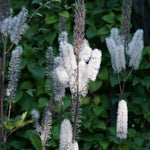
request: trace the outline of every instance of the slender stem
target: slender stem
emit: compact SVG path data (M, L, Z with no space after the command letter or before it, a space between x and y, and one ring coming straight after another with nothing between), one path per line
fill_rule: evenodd
M42 145L42 150L45 150L45 145Z
M119 72L118 74L118 79L120 91L120 95L122 96L122 89L120 79Z
M119 140L119 146L121 149L121 147L122 142L120 138Z
M36 13L42 8L46 5L48 5L51 1L51 0L47 2L43 5L37 8L30 17L27 22L27 24L28 24Z
M74 119L75 117L74 121L73 134L73 144L75 142L76 134L77 123L78 117L79 101L80 97L79 92L79 59L77 55L77 82L76 80L77 86L77 96L75 108L75 115Z
M71 93L71 102L70 111L69 120L71 120L72 113L73 109L73 93Z
M133 66L130 71L125 80L126 81L127 81L133 70Z
M7 55L8 53L14 45L16 40L11 44L11 45L6 52Z
M61 105L61 115L60 113L61 117L60 115L61 119L60 117L62 123L62 118L64 113L63 104L62 98L60 101Z
M5 74L5 59L6 55L5 54L6 48L7 38L5 37L3 37L3 45L4 43L3 52L2 62L2 66L1 77L2 75L1 80L0 94L1 104L1 133L3 141L3 150L6 150L6 144L5 146L6 141L4 131L3 120L4 122L3 118L4 120L3 112L3 108L4 94L4 88Z

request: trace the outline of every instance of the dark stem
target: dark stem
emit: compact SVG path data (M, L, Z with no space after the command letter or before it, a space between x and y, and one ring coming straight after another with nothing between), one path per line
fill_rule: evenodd
M51 0L47 2L43 5L37 8L30 17L27 22L27 24L28 24L36 13L42 8L46 5L48 5L51 1Z
M70 112L69 119L71 122L71 118L73 109L73 93L71 93L71 101Z
M60 116L61 114L60 118L61 116L60 121L62 122L63 115L64 113L63 104L63 100L62 99L60 100L61 106L61 112Z
M42 145L42 150L45 150L45 145Z
M127 81L131 74L133 70L133 66L130 71L125 80L126 81Z
M76 136L76 130L77 126L78 116L79 102L80 97L79 92L79 59L77 55L77 81L76 79L77 87L77 95L75 109L75 114L74 121L73 134L73 144L75 142Z
M120 94L122 96L122 90L120 78L119 73L118 74L118 80L119 84ZM122 98L123 97L121 97L121 98Z
M121 148L122 141L123 140L119 139L119 147Z
M4 48L3 49L2 64L1 79L0 95L1 105L1 134L3 141L3 150L6 150L6 146L5 145L6 141L4 131L3 120L4 118L3 113L3 109L4 105L3 107L4 95L4 88L5 74L5 58L6 54L5 56L6 46L7 40L5 36L3 39Z

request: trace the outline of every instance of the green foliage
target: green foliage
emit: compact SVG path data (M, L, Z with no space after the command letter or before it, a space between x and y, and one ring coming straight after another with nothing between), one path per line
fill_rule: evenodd
M111 66L111 62L109 54L105 44L105 38L109 36L111 27L120 27L121 13L121 0L96 0L94 1L86 0L86 31L85 36L89 41L91 48L96 47L102 50L103 54L101 68L96 81L89 84L89 92L88 96L81 100L82 106L82 113L81 132L79 135L79 144L81 150L132 150L134 149L139 150L143 149L147 150L150 149L150 132L149 128L150 118L150 103L149 99L150 79L149 75L150 67L150 46L145 47L142 60L138 71L132 73L125 87L125 96L128 103L129 119L129 127L127 140L122 142L122 147L119 148L119 141L116 137L116 120L117 102L120 98L119 93L118 81L117 77L113 72ZM53 46L55 55L58 55L58 45L57 40L59 32L59 16L66 18L67 22L67 30L69 34L69 41L72 41L73 33L74 9L74 5L70 0L66 0L61 3L57 2L52 2L53 5L44 6L34 17L29 24L30 28L22 41L22 45L24 49L23 59L23 63L21 67L21 78L15 97L13 98L12 119L19 114L23 114L16 119L13 119L5 123L5 127L9 130L12 130L16 127L20 127L32 122L29 118L25 121L26 113L21 113L26 111L30 112L34 109L38 109L41 114L44 107L49 101L49 92L48 81L45 77L45 54L48 46ZM33 125L29 125L16 131L13 136L8 138L7 147L8 150L41 150L41 143L39 138L33 132ZM60 127L59 116L55 107L54 109L51 139L48 143L49 149L58 150L59 140ZM12 0L12 5L14 9L14 13L18 12L23 4L29 9L29 13L32 14L38 7L43 5L46 1L39 0L29 1L30 0L24 1L22 0L18 1ZM67 113L63 117L67 117L70 104L71 96L66 96L64 99L64 109ZM60 105L58 109L60 110Z

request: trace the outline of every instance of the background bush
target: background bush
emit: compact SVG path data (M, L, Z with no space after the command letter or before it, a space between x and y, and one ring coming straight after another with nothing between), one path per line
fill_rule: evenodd
M96 81L89 84L89 95L82 100L82 113L81 132L78 139L81 150L117 150L115 149L124 150L150 150L150 131L149 127L150 121L150 100L149 102L150 78L149 74L150 68L150 47L146 46L143 52L143 57L138 71L133 72L126 85L125 93L125 97L128 103L129 119L128 127L129 127L127 140L122 142L122 148L119 148L119 141L116 137L116 119L117 103L120 98L117 78L113 73L111 66L109 54L105 44L105 38L109 36L110 31L112 27L120 28L121 14L121 0L96 0L94 1L86 0L86 31L85 35L89 42L91 47L101 49L103 54L101 68ZM59 32L59 17L64 17L67 21L67 30L69 34L69 41L71 42L73 37L74 11L74 2L70 0L62 0L62 3L54 2L40 10L37 15L34 16L30 23L30 28L22 40L22 45L24 49L23 60L21 68L21 77L14 101L11 117L13 118L19 114L21 114L27 110L29 113L28 118L31 118L30 112L35 109L39 110L42 115L44 106L48 103L49 99L48 81L45 76L45 71L46 65L45 54L48 46L53 46L56 56L58 53L58 45L57 40ZM14 133L8 138L7 145L7 150L40 150L41 145L38 137L34 132L32 123L31 124L20 129ZM24 6L29 10L29 14L32 14L36 8L38 8L41 4L47 2L44 0L33 0L35 1L27 0L26 1L20 0L12 0L11 5L15 14ZM60 122L56 111L53 117L52 133L50 142L48 144L51 146L46 149L57 150L59 146L59 140ZM64 99L65 111L69 108L70 101L69 93ZM132 31L134 31L134 24L132 27Z

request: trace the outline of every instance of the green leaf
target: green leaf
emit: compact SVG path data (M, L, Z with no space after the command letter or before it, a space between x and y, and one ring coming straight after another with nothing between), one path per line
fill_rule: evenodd
M98 95L94 95L94 99L93 100L96 105L100 105L99 104L101 101L101 97Z
M117 75L111 74L110 75L110 82L112 87L113 87L118 84L118 80Z
M37 11L36 15L42 17L44 15L42 14L38 12Z
M89 103L91 99L91 97L86 96L88 97L84 97L81 99L81 103L84 105L90 104Z
M15 127L12 121L10 123L9 121L5 127L6 129L11 130Z
M95 120L95 122L93 122L93 128L98 128L104 130L108 129L107 128L106 125L103 121L99 120Z
M46 24L53 24L59 21L57 16L53 15L49 15L51 16L47 16L45 19Z
M98 75L98 78L101 80L108 80L108 71L107 67L103 67L100 71Z
M109 144L109 142L107 141L103 141L99 142L101 146L104 150L108 148Z
M137 134L136 130L135 130L131 128L131 130L129 127L128 132L129 137L133 137L133 138L137 136Z
M112 12L110 12L110 13L102 17L103 20L109 23L115 23L115 14Z
M25 81L20 85L20 89L25 90L34 88L33 87L33 85L31 81Z
M19 126L22 127L34 122L33 120L26 120L28 121L23 121L22 124L21 122Z
M35 149L36 150L41 150L41 146L42 148L41 143L41 142L39 138L36 136L32 134L30 137L31 142Z
M143 80L142 80L141 84L147 88L147 91L149 89L150 85L150 77L148 76L143 78L145 79Z
M58 13L59 15L60 16L64 18L69 18L69 14L68 11L65 11Z
M39 107L46 107L44 106L48 103L48 99L45 97L41 97L39 100Z
M134 86L141 82L143 80L141 78L137 77L136 77L133 79L132 86Z
M97 106L96 105L93 109L94 112L97 117L100 116L100 115L103 111L103 107Z
M144 142L142 138L140 137L136 137L134 140L135 144L138 146L142 146Z
M99 90L101 87L103 82L98 80L94 81L96 82L90 82L89 84L89 88L90 90L95 92Z
M103 12L106 10L99 7L98 7L96 8L95 8L92 14L94 15L103 13Z
M21 124L24 120L27 114L27 110L26 112L24 112L20 118L16 121L15 126L17 127L21 126Z
M91 39L97 35L97 30L95 29L89 28L86 30L86 34L89 39Z
M99 36L108 34L110 31L106 26L101 27L98 31L98 34Z
M23 95L23 91L21 90L17 90L15 93L15 95L12 100L13 100L14 103L18 102L22 97Z
M33 97L33 92L37 91L34 89L28 89L26 92L27 94Z

